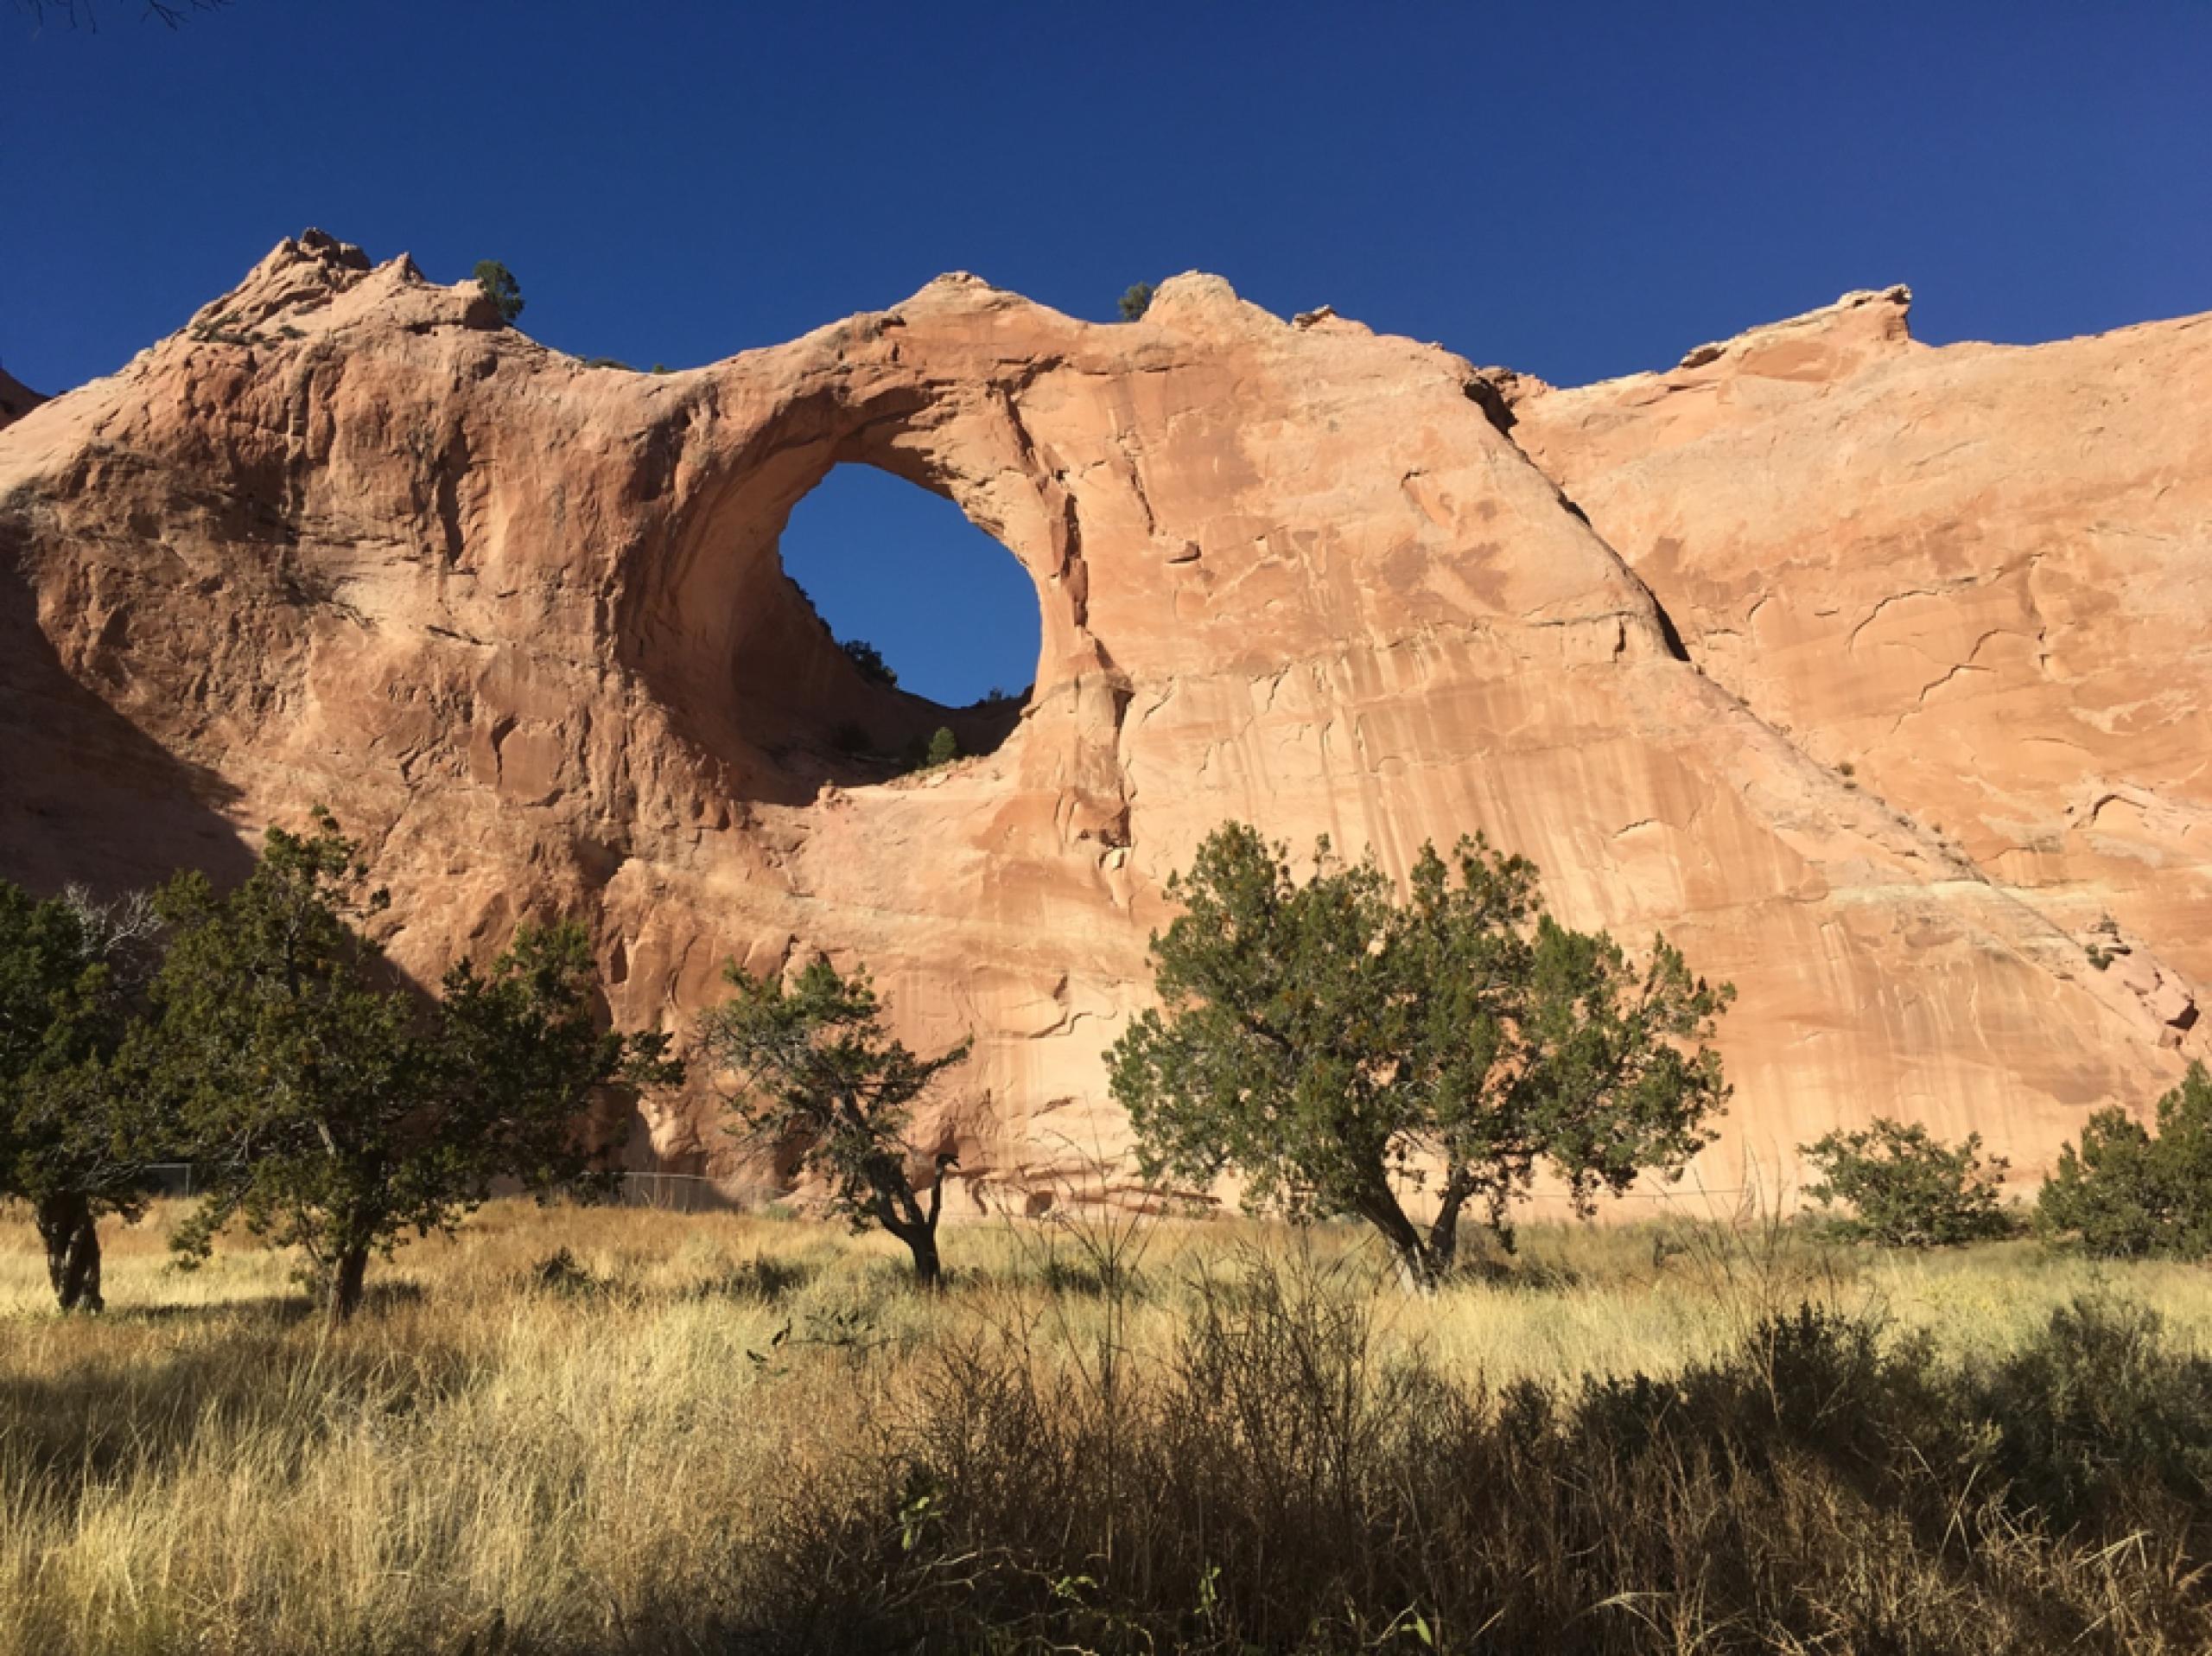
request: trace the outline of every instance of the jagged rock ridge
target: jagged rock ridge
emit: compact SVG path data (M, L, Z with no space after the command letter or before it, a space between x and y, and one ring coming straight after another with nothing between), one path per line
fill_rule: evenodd
M1140 323L1084 324L963 275L785 345L664 377L590 367L499 326L484 298L314 232L283 245L181 332L0 436L0 871L35 882L145 880L181 859L234 869L254 828L325 801L367 840L396 895L394 958L427 975L455 951L493 949L524 914L578 911L593 922L620 1019L677 1025L713 995L724 959L759 969L817 951L868 963L918 1044L975 1032L977 1053L925 1124L926 1148L957 1145L975 1203L1028 1202L1124 1142L1098 1057L1145 993L1143 939L1163 919L1160 883L1217 820L1242 816L1299 844L1321 831L1402 869L1421 841L1478 829L1537 860L1563 915L1639 938L1660 926L1742 995L1726 1034L1737 1101L1699 1180L1717 1193L1787 1169L1795 1143L1880 1110L1983 1135L2032 1172L2095 1104L2145 1101L2176 1073L2192 973L2131 908L2101 971L2046 893L1938 829L1874 759L1853 779L1789 687L1823 666L1734 672L1694 583L1704 530L1685 519L1666 552L1637 468L1668 455L1667 391L1554 392L1318 311L1286 324L1200 275L1166 282ZM945 716L859 678L780 571L776 538L794 503L839 462L873 463L950 499L1020 560L1038 589L1045 643L1028 703L966 716L963 745L989 750L940 773L888 780L849 740L895 748ZM1878 295L1691 359L1726 409L1784 387L1857 385L1899 347L1878 337L1897 299ZM652 1105L635 1153L678 1168L735 1165L706 1093ZM2120 549L2132 496L2102 475L2079 480Z

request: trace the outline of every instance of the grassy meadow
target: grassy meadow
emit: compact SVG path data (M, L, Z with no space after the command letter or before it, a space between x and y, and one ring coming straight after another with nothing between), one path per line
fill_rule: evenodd
M2097 1264L2025 1241L1911 1256L1837 1249L1762 1223L1540 1228L1432 1298L1402 1292L1361 1231L1166 1220L1026 1220L947 1228L948 1291L915 1294L897 1245L788 1218L500 1205L373 1268L367 1309L335 1328L308 1311L283 1257L235 1242L193 1275L171 1270L162 1242L181 1207L109 1232L105 1316L57 1316L29 1225L0 1216L0 1656L83 1652L677 1652L734 1650L2200 1651L2212 1647L2212 1297L2203 1270L2177 1264Z

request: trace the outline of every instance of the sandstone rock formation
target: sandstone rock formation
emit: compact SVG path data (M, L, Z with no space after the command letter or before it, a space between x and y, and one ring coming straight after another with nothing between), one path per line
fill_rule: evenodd
M1206 276L1169 281L1139 323L1087 325L960 275L786 345L665 377L590 367L501 327L479 296L309 232L118 374L57 398L0 435L0 873L41 882L145 881L181 859L233 869L258 825L330 804L394 889L393 957L427 977L456 951L493 949L524 914L577 911L594 923L619 1020L677 1027L713 995L726 958L760 970L815 952L868 962L917 1045L975 1032L976 1054L924 1124L925 1149L957 1145L974 1203L1028 1203L1124 1141L1098 1057L1145 995L1144 938L1163 918L1160 884L1219 819L1242 816L1302 846L1320 831L1402 869L1421 842L1478 829L1537 860L1564 917L1640 939L1663 927L1701 970L1739 986L1725 1036L1737 1099L1698 1178L1724 1200L1754 1162L1770 1184L1800 1139L1883 1111L1983 1135L2032 1174L2094 1105L2145 1102L2173 1077L2201 965L2153 923L2196 898L2113 842L2187 846L2191 687L2139 705L2099 641L2160 639L2143 571L2189 570L2191 427L2031 449L2039 475L1968 497L1882 490L1855 505L1897 559L1891 590L1809 528L1836 457L1803 438L1804 485L1778 476L1718 503L1661 495L1658 468L1681 463L1691 494L1719 470L1775 385L1929 451L1993 398L2107 397L2106 424L2157 424L2098 378L2139 348L2202 386L2202 347L2083 341L1952 398L1938 366L1909 382L1919 428L1861 381L1922 354L1886 336L1891 298L1749 337L1682 372L1715 385L1704 427L1668 425L1633 382L1557 393L1319 311L1286 324ZM1037 688L1020 709L954 715L979 759L905 778L869 759L946 720L944 710L861 680L779 569L776 540L794 503L838 462L874 464L950 499L1025 566L1044 616ZM2063 519L2089 550L2039 559L2068 606L2048 720L2083 677L2116 675L2075 736L2090 754L2070 771L2011 740L1918 761L1864 724L1928 678L1917 663L1961 627L1967 669L2031 654L1989 620L2025 576L1969 602L1970 621L1936 621L1962 567L1928 518L1971 500L1980 540L2006 555ZM2063 800L2092 768L2117 791L2016 866L1953 797ZM651 1105L633 1141L640 1164L736 1169L706 1092ZM1777 567L1772 658L1716 636L1757 595L1760 536L1834 557L1835 590ZM1878 608L1847 685L1821 682L1823 608ZM2059 876L2113 893L2097 968ZM1916 790L1932 767L1950 774L1941 833Z
M1690 353L1678 369L1565 392L1503 383L1516 438L1657 592L1696 663L1806 750L1943 836L1984 874L2079 939L2139 995L2176 1044L2196 1025L2195 986L2212 979L2212 316L2024 349L1972 344L1931 350L1910 341L1906 290L1848 295L1834 306Z

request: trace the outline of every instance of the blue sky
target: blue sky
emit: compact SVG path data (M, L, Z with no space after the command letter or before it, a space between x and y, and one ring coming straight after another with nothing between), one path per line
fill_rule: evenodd
M1379 0L1363 5L741 5L707 0L241 0L175 33L138 22L140 0L101 0L101 32L41 30L0 5L0 362L47 392L110 370L228 284L276 240L311 223L453 281L484 256L508 262L528 295L527 332L575 353L690 366L898 300L944 269L967 268L1072 313L1104 318L1128 283L1201 267L1279 313L1317 305L1566 383L1666 363L1691 345L1869 286L1910 282L1922 338L2033 341L2212 308L2212 3L2010 0L1867 10L1788 3L1532 4ZM840 476L800 509L786 552L834 625L875 639L909 684L950 700L1027 682L1035 659L1035 607L1014 565L934 500Z

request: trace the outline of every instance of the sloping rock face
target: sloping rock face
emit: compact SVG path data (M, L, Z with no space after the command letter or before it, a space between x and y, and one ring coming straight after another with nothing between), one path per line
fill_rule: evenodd
M868 963L917 1046L976 1035L976 1051L923 1121L920 1149L958 1150L963 1198L985 1207L1036 1203L1125 1147L1100 1055L1147 995L1145 937L1166 920L1160 886L1217 822L1242 817L1302 847L1320 831L1402 870L1422 842L1478 830L1538 861L1562 916L1641 939L1660 927L1742 997L1725 1030L1736 1100L1698 1181L1716 1195L1786 1173L1797 1142L1882 1111L1983 1135L2032 1173L2095 1105L2147 1100L2178 1070L2168 1020L2023 887L1836 766L1800 720L1787 735L1762 714L1762 685L1681 653L1643 580L1554 486L1561 461L1529 438L1551 394L1322 312L1285 324L1205 276L1169 281L1138 324L1090 326L960 276L785 346L665 377L591 368L499 327L483 299L310 232L119 374L56 399L0 437L0 871L40 882L146 881L183 860L235 869L254 829L329 804L395 892L393 957L428 979L456 952L489 952L525 914L588 917L621 1022L683 1028L732 958L756 971L817 953ZM1017 715L958 715L980 758L905 779L866 759L946 721L944 711L862 681L781 571L776 542L792 506L837 462L874 464L952 500L1024 565L1044 616L1038 685ZM728 1172L741 1163L705 1086L648 1105L632 1140L639 1162Z
M1696 663L1815 758L1910 813L1995 882L2073 935L2154 1013L2169 1042L2186 1041L2199 1015L2195 987L2212 974L2212 317L2202 316L2031 348L1917 346L1906 328L1910 294L1902 288L1847 296L1833 307L1692 353L1676 370L1561 392L1504 380L1514 436L1656 590Z

